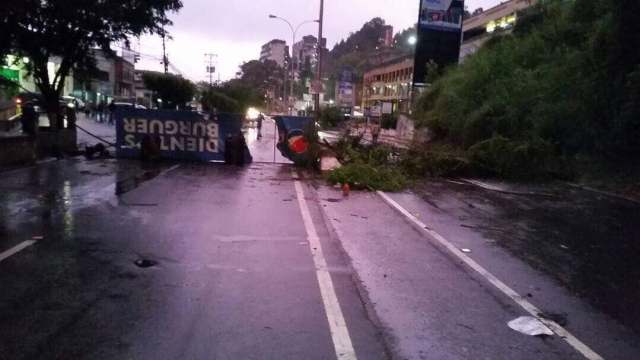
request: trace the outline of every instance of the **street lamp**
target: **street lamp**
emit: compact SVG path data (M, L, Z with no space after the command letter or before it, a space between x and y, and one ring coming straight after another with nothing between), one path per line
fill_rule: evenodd
M292 34L291 52L290 63L290 74L291 78L289 82L290 82L290 92L288 98L285 93L285 98L287 98L287 102L290 102L292 97L294 88L293 87L294 73L293 60L294 56L293 51L293 47L295 43L297 33L301 26L311 23L318 23L321 21L317 20L310 20L304 21L295 27L287 20L281 17L271 14L269 16L270 19L276 19L280 20L284 22L288 25L291 30Z
M415 35L411 35L408 39L407 41L409 45L415 45L417 42L417 37Z

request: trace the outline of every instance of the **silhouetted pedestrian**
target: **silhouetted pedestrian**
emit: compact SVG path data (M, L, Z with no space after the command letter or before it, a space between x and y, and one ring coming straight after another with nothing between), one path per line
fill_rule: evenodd
M260 114L257 119L257 127L258 133L257 138L260 139L262 138L262 127L264 118L263 114Z
M27 102L23 107L22 114L20 118L23 133L30 136L35 136L37 131L38 123L38 115L36 111L32 102Z
M114 120L116 108L115 101L112 100L109 105L108 107L109 111L109 118L108 122L111 126L112 125L114 124Z

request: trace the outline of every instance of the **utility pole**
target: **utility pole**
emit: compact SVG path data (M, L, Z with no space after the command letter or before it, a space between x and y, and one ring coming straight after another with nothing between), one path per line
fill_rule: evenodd
M213 88L213 75L215 72L214 60L219 55L212 53L206 53L204 54L208 59L207 72L209 76L209 86Z
M320 112L320 92L322 81L322 60L323 45L322 41L323 35L323 29L324 7L324 0L320 0L319 28L317 50L317 74L316 79L318 87L316 90L319 92L313 96L315 96L315 106L316 114L319 118Z
M166 33L163 25L162 30L162 41L163 53L163 57L164 73L167 74L168 72L168 65L169 67L168 61L168 57L166 51L166 40L165 42L166 37Z

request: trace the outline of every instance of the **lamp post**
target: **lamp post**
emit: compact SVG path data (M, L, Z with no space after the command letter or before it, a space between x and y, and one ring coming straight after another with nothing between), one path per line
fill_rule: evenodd
M319 22L319 20L310 20L304 21L295 27L287 20L281 17L271 14L270 13L269 18L273 19L277 19L282 21L286 23L289 27L292 33L291 53L290 62L290 78L289 82L290 88L289 97L287 97L285 93L285 99L287 99L287 103L290 103L294 88L293 86L295 77L294 73L293 60L294 56L293 51L293 47L295 43L297 33L301 26L305 25L310 23ZM285 83L286 81L286 74L285 76Z
M322 88L322 79L323 51L323 32L324 10L324 0L320 0L319 21L318 20L319 28L318 26L317 61L317 83ZM318 93L314 95L315 99L316 115L316 119L319 119L320 115L320 94L321 90L318 90Z

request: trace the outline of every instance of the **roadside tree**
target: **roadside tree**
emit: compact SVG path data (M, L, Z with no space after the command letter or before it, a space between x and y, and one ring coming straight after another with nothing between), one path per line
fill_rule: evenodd
M53 128L59 128L60 123L58 99L62 94L65 81L72 70L76 73L91 73L96 70L95 60L92 54L92 49L99 48L111 53L110 44L117 42L128 42L129 37L135 37L145 33L164 33L164 26L171 24L167 17L167 12L178 11L182 6L181 0L139 0L131 1L109 0L96 1L74 0L23 0L7 2L0 7L0 58L13 53L19 60L26 56L30 61L26 65L43 97L44 105ZM58 57L61 65L51 72L47 64L52 57Z
M143 72L143 79L144 83L148 90L153 91L156 96L156 100L160 99L159 107L165 109L185 108L187 104L192 101L196 92L196 87L191 81L180 76L172 74L167 74L156 72Z

